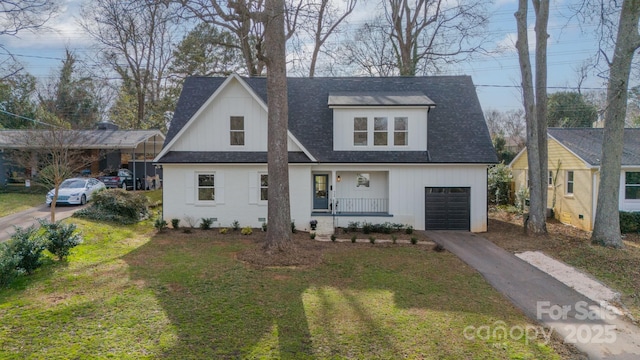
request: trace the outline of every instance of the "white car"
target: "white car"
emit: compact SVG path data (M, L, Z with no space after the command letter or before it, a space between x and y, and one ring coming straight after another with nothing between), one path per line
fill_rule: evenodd
M105 189L105 184L97 179L91 178L71 178L63 181L59 187L59 192L56 204L86 204L91 198L93 193L101 189ZM50 206L53 199L55 189L51 189L46 196L46 204Z

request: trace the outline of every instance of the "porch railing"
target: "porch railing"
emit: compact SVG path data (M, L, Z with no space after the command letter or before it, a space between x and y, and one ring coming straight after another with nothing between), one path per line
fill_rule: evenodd
M388 213L388 198L336 198L336 213Z

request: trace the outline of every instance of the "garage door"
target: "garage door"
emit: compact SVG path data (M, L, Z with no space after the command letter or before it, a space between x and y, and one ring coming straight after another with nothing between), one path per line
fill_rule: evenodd
M430 230L470 230L470 188L466 187L427 187L425 190L425 229Z

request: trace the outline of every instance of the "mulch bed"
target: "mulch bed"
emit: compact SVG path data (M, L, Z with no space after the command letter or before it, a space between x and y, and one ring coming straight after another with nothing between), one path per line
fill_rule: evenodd
M404 232L395 232L391 234L385 234L375 233L365 234L361 232L346 232L341 229L337 230L335 242L324 240L311 240L309 232L299 231L292 234L293 248L289 251L284 252L278 251L266 251L264 247L266 240L266 233L260 229L253 229L252 235L241 235L239 231L229 230L228 234L221 234L218 228L203 230L196 228L182 228L176 230L170 229L166 230L174 239L200 237L204 237L211 240L227 241L233 239L238 239L251 245L248 249L238 253L237 259L249 265L259 267L305 267L314 266L322 263L324 253L348 246L372 246L376 247L409 246L408 242L412 237L416 238L419 244L432 244L422 231L414 231L411 235ZM354 234L358 240L354 245L350 240ZM392 235L396 236L398 244L391 243ZM369 243L369 237L375 237L376 241L374 244ZM429 251L434 246L428 246Z

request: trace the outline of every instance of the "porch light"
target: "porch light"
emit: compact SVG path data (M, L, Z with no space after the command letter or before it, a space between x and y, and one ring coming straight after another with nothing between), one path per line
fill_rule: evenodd
M341 182L341 177L339 174L337 177L337 182Z

